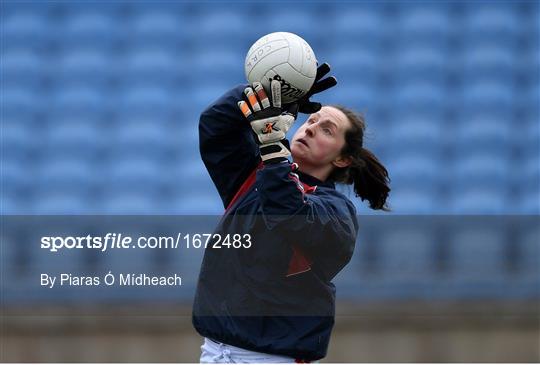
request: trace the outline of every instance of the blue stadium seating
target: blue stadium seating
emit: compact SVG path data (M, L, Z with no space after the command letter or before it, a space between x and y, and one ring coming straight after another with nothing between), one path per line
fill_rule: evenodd
M508 212L512 212L513 208L510 204L508 197L508 192L499 187L484 187L480 185L467 186L465 180L462 187L456 188L452 193L448 209L451 214L472 215L500 215ZM499 185L506 186L498 181Z
M239 47L235 43L243 43L247 41L247 46L258 38L255 36L248 41L245 37L252 37L251 32L247 31L253 23L253 18L247 14L247 11L241 7L236 7L232 8L224 4L221 8L216 7L201 14L195 14L189 23L192 33L190 34L193 38L192 42L202 45L206 48L215 45L217 46L225 44L229 44L231 48Z
M452 19L452 12L451 5L443 3L438 4L406 2L398 5L399 7L397 21L393 31L400 34L398 43L398 47L408 49L411 45L422 44L428 45L436 49L440 47L444 49L448 46L454 29Z
M51 103L49 107L49 112L53 115L82 115L80 116L91 115L96 116L110 111L110 103L111 99L105 92L106 89L100 89L90 86L78 85L77 85L56 89L51 98Z
M408 215L417 214L421 215L428 214L434 214L443 212L447 209L446 205L441 204L439 197L437 195L437 191L436 187L426 187L425 184L420 184L423 189L419 189L412 183L408 186L392 185L392 199L389 199L389 204L393 214L402 215Z
M515 294L520 297L533 298L540 296L540 284L538 281L538 277L540 277L540 232L538 226L538 218L533 223L523 231L518 242L519 246L519 258L517 267L518 275L513 284L515 285L513 289L518 292ZM536 217L538 217L538 209L536 212Z
M54 25L47 13L47 7L33 6L26 9L16 10L11 8L17 3L13 1L2 6L2 10L6 13L2 20L2 44L3 49L19 48L23 47L27 49L32 49L36 50L44 48L50 40L49 32Z
M456 125L453 135L456 141L460 147L472 152L479 151L491 151L508 152L512 143L514 132L518 126L514 124L510 115L506 115L495 112L488 111L483 113L469 114L465 113L461 114L459 124Z
M483 80L474 83L468 84L463 88L461 96L461 104L464 110L475 112L484 112L489 111L503 113L510 113L515 103L515 96L512 85L508 84L503 80L490 79L492 80Z
M337 78L343 82L353 82L357 85L373 86L377 83L380 71L380 60L377 53L369 48L362 48L352 51L346 47L338 47L339 44L329 50L331 57L331 65Z
M335 40L339 40L338 44L349 45L354 48L366 49L376 49L383 46L383 42L386 38L387 34L391 34L393 28L392 24L385 21L386 18L382 7L371 4L366 4L366 6L361 6L350 4L346 4L335 3L336 11L330 19L331 23L327 27L328 32L332 35L331 39Z
M7 159L3 155L2 164L1 184L2 186L2 196L1 207L3 212L8 212L11 214L24 214L33 203L30 191L34 177L34 169L29 163L23 164L24 160L12 158Z
M144 85L135 85L131 87L127 87L118 95L116 100L115 111L128 121L134 118L141 116L157 118L163 118L163 116L172 113L179 102L180 97L174 94L170 88L164 85L155 84L146 86Z
M395 296L403 298L420 296L425 295L425 291L430 289L436 278L434 274L436 270L435 251L433 232L429 230L419 230L406 224L405 227L395 227L390 231L383 233L379 239L377 247L378 253L378 274L373 283L375 291L379 290L385 292L385 296Z
M396 81L400 83L418 80L429 80L433 82L443 82L447 80L451 71L451 68L448 62L447 50L433 47L433 44L413 45L408 44L407 46L402 48L395 56L393 60L396 64L391 66L396 73Z
M119 41L126 36L123 25L125 21L122 17L118 17L113 14L102 11L95 9L89 9L74 11L64 18L64 22L61 26L54 30L54 39L64 47L82 46L89 47L100 47L109 50L111 50L118 46Z
M395 157L406 151L416 151L420 152L430 150L432 154L432 157L436 157L448 143L448 139L454 138L453 127L445 128L445 124L444 115L440 113L417 113L413 112L395 113L392 117L392 124L380 132L383 143L388 145L387 148L394 152ZM375 119L374 123L378 122Z
M15 121L19 119L32 119L36 117L36 115L42 113L48 101L49 95L43 93L40 89L29 86L28 87L15 85L11 86L6 85L5 87L3 86L1 98L2 102L2 109L3 117Z
M473 43L463 50L463 57L461 61L463 64L463 76L468 83L480 78L489 78L498 80L502 80L507 84L507 88L512 88L515 75L515 65L520 57L508 47L501 44L494 44L486 45Z
M526 2L518 2L514 4L503 2L496 2L492 4L477 2L471 2L466 5L466 17L463 26L463 31L472 35L471 40L479 42L503 44L511 46L515 45L523 30L523 26L520 22L520 7L524 6Z
M479 299L489 297L503 298L508 285L508 265L505 252L507 243L503 227L483 224L468 224L463 223L453 232L449 244L450 267L447 279L442 285L441 291L458 298L462 297Z
M74 84L93 85L97 87L108 87L111 82L120 69L117 58L103 49L94 47L72 47L67 50L60 56L58 60L51 62L48 71L54 74L54 81L64 88Z
M45 159L43 162L43 166L53 165L59 160L78 158L83 162L88 161L98 160L103 150L110 138L104 134L104 129L99 126L99 120L83 116L77 119L75 117L59 116L52 125L42 134L46 137L41 146L41 150ZM92 174L98 173L93 171Z
M32 88L40 87L43 81L48 61L39 51L33 50L24 47L22 48L15 48L9 49L2 54L2 68L1 73L4 85L3 87L19 87L26 86Z
M516 215L537 217L540 211L540 162L538 17L540 13L538 2L424 2L243 3L233 7L227 2L138 1L134 2L73 1L67 2L6 1L2 2L1 123L2 214L201 214L222 215L224 208L199 156L197 123L200 112L225 91L245 81L243 62L250 45L263 34L275 31L293 31L304 37L312 46L320 62L330 62L340 85L316 98L322 102L343 104L365 114L368 126L365 143L387 166L393 183L389 202L395 216L420 215ZM413 226L374 230L361 239L351 263L337 278L344 288L343 295L353 298L511 298L539 298L538 228L531 224L515 235L504 227L449 229L446 268L440 266L438 232ZM42 267L63 266L100 268L125 264L123 256L108 257L105 261L85 255L36 257L26 244L14 247L12 238L1 241L6 248L9 297L24 301L47 298L51 300L79 300L67 291L55 297L42 291L20 291ZM168 257L160 252L146 257L139 251L129 261L146 270L185 266L194 283L202 251L193 251L190 256ZM376 219L389 214L370 210L349 187L338 187L354 201L359 213ZM156 298L189 298L194 287L180 293L154 292ZM143 298L150 292L129 290L118 292L118 299ZM96 298L107 299L108 293L87 291L85 295L98 294Z
M169 49L162 47L157 47L152 42L143 46L130 48L122 58L117 60L118 69L119 71L118 75L123 83L127 85L135 84L144 85L174 85L188 75L188 70L185 66L186 58L190 56L186 53L179 53L173 48Z
M131 46L142 47L150 45L160 47L158 48L172 49L185 48L190 37L195 31L194 29L190 30L184 25L188 20L187 14L172 12L168 9L158 10L156 8L142 12L140 11L135 13L128 26L129 31L132 36L129 39Z
M33 156L33 154L39 144L39 140L34 132L34 130L28 123L17 122L13 120L3 121L1 125L2 139L2 162L14 162L21 163L23 166L29 162Z
M473 186L496 187L501 189L501 192L504 192L504 186L509 183L510 176L507 174L510 167L510 157L501 150L497 155L497 149L492 150L485 150L480 153L472 153L468 155L463 155L457 160L452 174L455 180L454 183L458 185L458 189L463 186Z

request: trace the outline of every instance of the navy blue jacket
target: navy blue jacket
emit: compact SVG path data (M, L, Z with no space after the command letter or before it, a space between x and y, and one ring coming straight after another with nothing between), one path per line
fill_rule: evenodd
M352 256L358 228L354 206L345 196L336 191L333 183L323 182L293 169L290 163L262 165L249 123L244 118L237 106L246 85L240 85L224 95L202 113L199 126L200 148L202 158L223 202L226 211L215 232L225 234L251 234L251 248L212 248L210 244L205 252L193 307L193 325L201 335L231 345L258 352L283 355L304 360L316 360L325 357L334 321L335 307L335 287L330 281L348 262Z

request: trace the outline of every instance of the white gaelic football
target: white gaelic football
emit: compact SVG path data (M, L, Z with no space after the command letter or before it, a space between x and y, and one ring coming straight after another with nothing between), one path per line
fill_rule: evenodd
M295 34L286 32L276 32L264 36L255 42L249 50L245 62L245 72L247 80L251 84L256 81L261 82L268 94L270 91L270 82L275 79L281 82L282 98L282 102L286 104L295 101L305 95L314 83L317 67L317 62L313 51L309 44L303 39Z

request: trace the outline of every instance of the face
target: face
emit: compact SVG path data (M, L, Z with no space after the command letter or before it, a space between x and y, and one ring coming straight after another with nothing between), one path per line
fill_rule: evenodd
M328 170L328 174L335 167L344 167L348 165L347 160L341 156L341 151L345 144L345 133L352 126L344 113L333 107L325 106L318 112L310 115L306 122L299 128L292 139L291 148L293 159L301 168L306 167L312 169Z

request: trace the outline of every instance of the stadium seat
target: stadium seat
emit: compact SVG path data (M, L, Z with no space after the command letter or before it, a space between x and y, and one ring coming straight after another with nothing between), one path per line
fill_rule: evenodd
M448 61L447 56L447 51L444 49L439 49L429 44L423 45L408 45L400 49L393 58L381 62L386 64L393 63L390 67L395 74L395 80L398 84L424 80L436 83L444 82L449 78L451 71L451 65Z
M43 195L36 195L36 197L29 208L29 214L40 215L65 215L88 214L96 214L95 201L84 194L79 194L75 192L68 194L66 192L56 191L54 193L48 192Z
M160 196L166 192L163 190L167 185L169 179L167 175L169 166L165 161L157 160L135 155L130 158L113 159L109 160L109 165L106 170L106 176L103 177L110 194L116 192L121 193L123 190L127 192L132 191L138 194L148 196Z
M80 48L72 47L61 54L50 71L54 73L56 80L62 88L75 84L100 87L109 87L118 71L122 69L118 64L117 57L103 49L90 47L84 48Z
M111 100L103 89L90 86L77 85L72 87L60 88L54 90L51 99L51 103L48 108L48 112L55 116L62 115L77 115L98 117L109 111Z
M540 158L538 152L533 152L532 154L523 156L523 161L516 161L516 171L512 180L514 189L519 195L518 203L520 208L519 207L520 214L538 214L540 209Z
M31 125L12 119L8 121L2 120L1 127L2 153L2 162L9 161L18 162L23 164L31 159L39 145L40 141Z
M437 280L436 242L434 232L417 220L422 218L403 217L398 220L394 219L394 228L387 232L380 232L371 259L375 261L374 268L367 273L360 273L357 286L358 296L372 299L395 299L428 298L433 295Z
M508 211L511 207L507 198L508 192L501 187L491 187L489 188L481 185L473 186L466 186L466 181L461 183L462 187L456 188L451 194L450 206L449 207L448 212L452 214L471 215L482 215L503 214Z
M509 277L506 253L507 238L504 224L499 224L495 227L491 220L487 220L484 216L475 218L461 218L457 222L458 224L451 237L449 249L450 263L447 286L444 284L444 291L457 298L463 297L470 298L497 298L504 297Z
M143 12L136 12L129 20L128 28L131 36L129 40L132 46L138 47L151 45L164 49L173 49L184 48L190 37L195 33L195 29L191 29L185 25L187 21L187 15L176 12L166 8L162 9L154 9Z
M2 61L1 74L3 81L3 89L7 87L21 87L36 88L42 85L49 61L43 54L37 51L24 48L12 48L2 53Z
M446 207L441 205L438 199L436 186L429 187L427 186L423 186L419 188L413 185L406 186L392 185L392 191L388 202L393 214L400 215L421 214L433 214L444 211Z
M361 113L367 114L373 111L376 111L380 104L376 97L376 90L368 85L365 85L361 83L351 83L345 82L341 87L331 94L325 95L318 98L318 99L325 104L334 104L341 105Z
M447 98L445 87L441 83L428 81L429 80L414 80L409 83L399 85L394 91L390 99L394 102L398 112L406 111L429 112L440 112L446 105L446 96Z
M453 135L460 148L469 151L492 151L507 152L511 147L514 130L516 126L511 115L506 116L495 112L492 113L488 111L484 113L469 114L465 113L459 116L460 122L456 125Z
M28 204L32 202L31 186L35 176L35 170L33 166L28 163L24 163L20 160L8 158L4 154L1 161L2 167L0 176L2 188L2 197L1 208L2 214L23 214L28 213Z
M408 48L413 44L421 43L437 50L441 49L444 50L449 44L453 32L452 13L449 5L444 3L437 4L431 3L418 4L408 3L397 4L399 8L396 24L394 28L395 34L399 34L398 48Z
M447 136L451 134L445 125L444 115L441 113L431 113L399 112L392 115L393 123L383 130L381 132L384 142L389 150L394 151L397 156L405 151L430 151L432 157L440 154L447 143Z
M154 215L169 214L169 200L163 197L159 197L155 191L149 191L156 189L148 187L139 191L132 189L125 191L120 187L117 189L112 189L104 194L102 204L100 204L100 213L104 214L123 215Z
M225 48L216 48L210 49L206 47L202 48L197 48L184 67L191 72L191 81L195 87L200 87L205 84L226 84L230 88L237 84L245 82L246 78L244 71L244 62L248 49L243 50L242 52L232 51Z
M342 44L349 45L353 49L361 48L376 49L382 46L385 39L386 35L391 33L393 29L392 25L387 22L382 7L371 4L367 6L350 6L353 4L343 4L335 3L336 11L330 18L331 24L327 27L327 31L332 35L331 39L339 39Z
M500 2L491 4L475 2L466 4L465 17L463 28L465 35L470 35L470 40L476 42L495 43L500 44L515 45L522 31L522 25L520 24L519 9L524 4L519 2L513 3Z
M62 158L56 158L44 159L37 169L35 178L32 184L37 194L44 196L57 193L57 197L63 193L67 196L74 194L84 196L88 196L92 194L93 190L100 181L100 176L96 173L99 171L92 162L86 161L66 155Z
M510 181L509 173L511 166L510 156L502 151L498 154L494 153L497 149L491 150L485 149L478 153L463 153L455 162L455 168L453 171L454 182L459 188L466 186L482 185L486 187L491 186L503 189L509 185Z
M151 86L139 85L124 89L118 97L118 102L114 110L128 120L138 117L153 117L160 120L162 116L170 115L174 110L177 104L181 104L179 100L169 87L165 85L156 85Z
M119 17L112 13L107 13L94 9L82 9L79 11L73 11L63 18L63 22L59 24L58 32L55 36L58 41L66 47L79 46L101 48L107 50L112 50L117 46L120 39L126 36L124 24L126 18Z
M188 76L189 70L186 66L184 58L189 57L186 53L181 55L173 48L159 47L151 43L144 46L133 48L129 48L124 55L123 53L121 62L122 66L119 70L119 74L124 85L152 85L156 86L173 85Z
M194 14L192 21L196 21L196 23L189 22L192 26L196 24L197 31L193 33L194 38L193 42L206 45L205 47L211 44L217 45L224 44L229 44L231 48L235 47L235 42L243 43L245 38L251 33L245 31L249 26L251 17L247 16L246 11L236 7L232 10L229 6L228 9L218 9L202 11L198 14ZM252 44L258 37L254 37L248 44Z
M517 213L522 214L540 215L540 189L536 188L531 188L522 190L519 196L519 200L517 202Z
M445 174L444 163L438 158L434 156L426 156L423 151L403 151L399 156L395 156L386 167L391 174L392 185L410 188L416 188L421 190L425 187L431 187L436 189L444 178Z
M485 112L490 111L496 113L506 114L510 112L515 104L515 96L513 90L504 81L492 79L490 80L484 80L474 83L466 85L462 90L460 103L465 111L478 112Z
M122 122L111 132L111 141L114 141L114 146L109 148L110 156L116 159L132 156L139 156L146 159L152 159L157 162L171 160L176 147L182 145L181 141L183 137L174 135L171 131L171 128L165 123L166 121L143 119L139 118Z
M221 215L224 211L221 201L219 197L200 194L186 194L185 192L176 195L174 199L174 206L172 210L174 214L183 215Z
M523 120L518 122L522 122L513 129L513 146L518 150L525 156L539 156L538 144L540 140L540 126L538 122L540 119L536 118L532 112Z
M261 30L261 36L267 33L281 31L294 33L298 35L308 42L317 56L318 50L322 50L329 39L328 30L323 27L314 27L313 24L317 24L325 20L327 14L322 14L318 12L316 3L305 4L299 3L289 3L286 8L278 9L269 5L265 8L268 12L274 14L269 18L263 33Z
M519 297L534 298L540 297L540 233L538 225L538 209L535 217L530 217L531 224L526 227L521 234L518 241L519 249L519 258L517 265L517 277L515 278L514 289Z
M519 58L510 47L498 44L492 45L475 44L473 43L465 48L461 62L463 62L463 77L470 83L483 78L499 80L506 83L510 89L515 75L515 71Z
M53 160L59 159L76 157L84 161L94 161L100 159L104 148L110 144L110 138L107 134L107 129L100 126L100 120L95 118L89 117L83 115L79 119L60 116L50 124L47 130L43 134L43 139L40 152L45 156Z
M3 51L8 51L13 48L20 48L22 45L25 49L44 50L48 46L51 39L51 31L55 26L47 12L47 7L39 6L35 5L28 9L22 10L18 10L12 9L17 2L4 3L2 9L3 14L2 25L2 43Z
M48 95L43 95L40 89L31 87L22 86L6 86L2 88L2 109L3 117L15 121L21 119L34 119L38 115L43 112L49 100Z
M367 48L360 48L352 51L349 47L337 47L331 48L331 60L327 61L331 64L333 72L339 80L343 80L343 82L349 82L359 84L368 87L374 87L378 81L380 70L380 60L377 52Z

